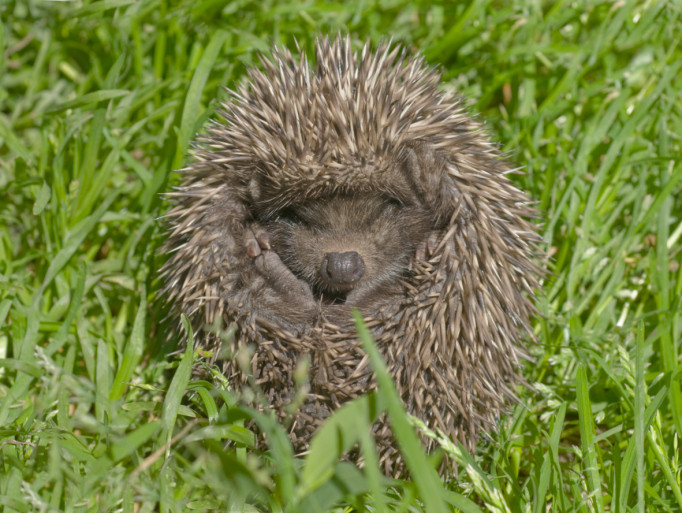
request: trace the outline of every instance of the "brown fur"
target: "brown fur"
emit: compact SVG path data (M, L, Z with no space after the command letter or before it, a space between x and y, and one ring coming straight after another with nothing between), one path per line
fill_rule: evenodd
M271 405L283 418L295 392L293 373L304 357L310 360L310 383L305 401L293 418L290 434L297 450L305 450L314 431L335 408L376 386L350 317L351 306L359 308L373 334L409 413L473 449L480 430L492 427L508 400L513 400L519 357L524 354L520 341L527 331L534 289L538 287L538 235L527 219L536 216L526 197L505 177L512 170L456 97L438 90L439 75L419 58L409 58L385 46L373 54L366 48L357 56L344 39L318 42L315 69L281 49L263 63L263 71L254 70L201 142L195 162L184 172L183 184L171 194L175 205L168 215L171 226L167 248L171 255L165 267L166 291L176 311L188 314L203 346L219 350L222 342L203 329L217 318L237 329L229 348L235 354L252 349L250 371ZM387 424L378 424L376 435L386 472L398 474L403 467ZM225 360L225 373L237 389L247 381L236 359Z

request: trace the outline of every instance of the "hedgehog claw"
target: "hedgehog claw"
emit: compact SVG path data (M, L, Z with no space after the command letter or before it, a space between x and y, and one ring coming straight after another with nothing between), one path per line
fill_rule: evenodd
M256 228L248 232L248 238L246 244L248 257L255 258L261 255L262 251L271 250L270 239L269 234L264 230L260 228Z
M255 239L249 239L246 245L248 256L252 258L258 257L261 253L261 248L257 240Z
M262 250L270 250L271 248L269 235L266 231L262 230L257 230L255 233L256 240Z

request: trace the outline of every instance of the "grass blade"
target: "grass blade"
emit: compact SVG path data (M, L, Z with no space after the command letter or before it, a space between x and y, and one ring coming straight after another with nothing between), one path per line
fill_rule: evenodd
M417 435L408 420L403 407L384 363L359 313L354 311L354 316L359 337L369 358L376 377L378 389L377 393L386 409L393 431L413 480L416 484L427 511L431 513L444 513L448 511L444 497L444 491L439 477L434 468L430 466Z

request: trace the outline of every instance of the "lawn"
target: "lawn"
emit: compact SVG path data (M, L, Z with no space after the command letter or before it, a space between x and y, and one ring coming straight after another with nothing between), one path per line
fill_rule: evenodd
M88 1L7 0L0 5L0 509L7 512L357 511L570 512L682 512L682 45L682 10L674 2L407 2L403 0L327 2L110 0ZM189 161L191 141L243 75L274 44L311 48L315 34L343 32L376 45L387 37L421 52L443 73L444 87L464 94L506 153L526 171L513 178L537 203L550 270L537 301L539 313L523 374L531 386L518 389L520 399L473 455L443 440L442 446L458 463L459 475L438 480L430 460L415 445L414 420L405 416L369 340L365 340L381 385L376 395L352 402L324 428L307 459L294 458L284 430L269 416L237 405L226 381L214 368L212 379L195 380L191 370L199 351L180 351L159 293L166 200L161 194L179 180L174 171ZM327 443L341 433L368 446L362 429L373 406L387 410L401 448L418 471L411 482L383 478L370 456L363 471L338 459ZM251 420L268 436L269 452L254 451Z

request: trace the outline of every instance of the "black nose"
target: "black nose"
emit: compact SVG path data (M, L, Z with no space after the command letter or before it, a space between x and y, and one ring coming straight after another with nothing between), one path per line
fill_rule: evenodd
M365 264L360 254L354 250L349 252L339 253L335 252L326 254L323 259L321 270L323 277L330 282L337 284L352 284L358 281L364 275L365 269Z

